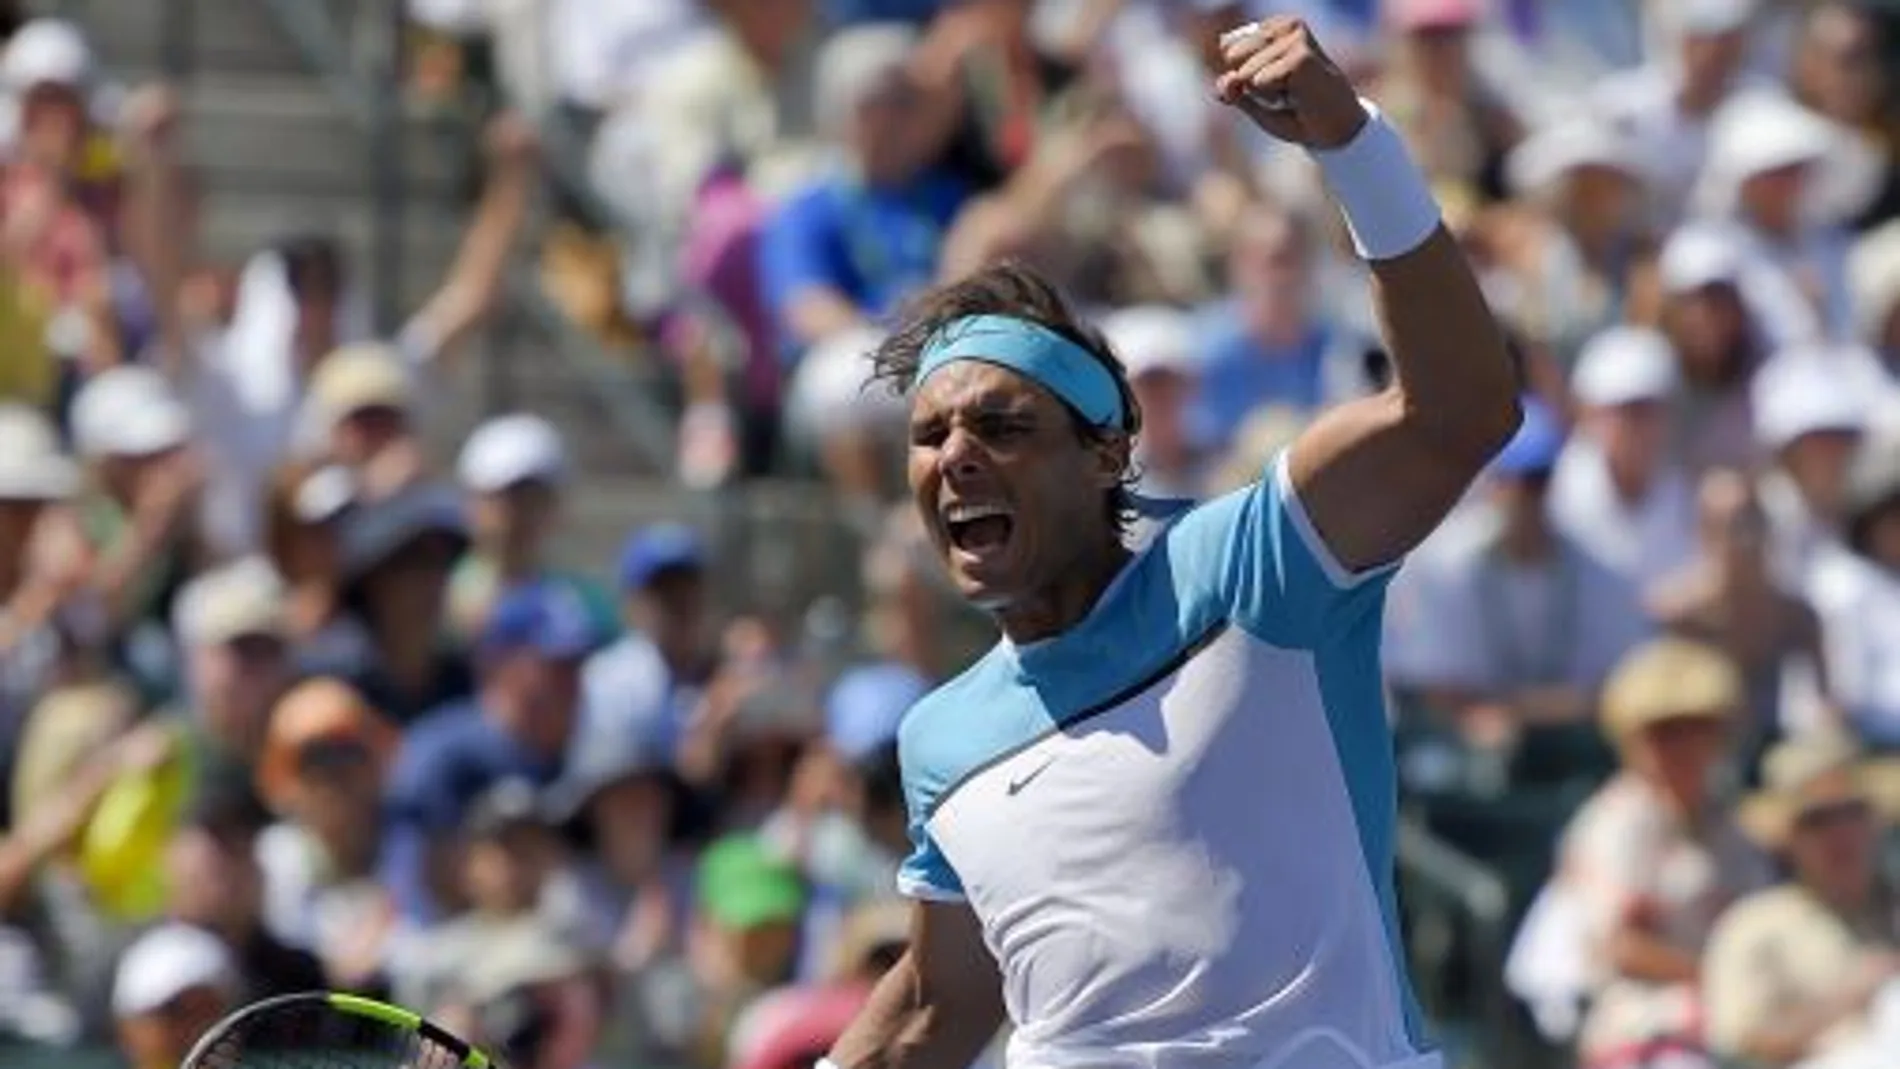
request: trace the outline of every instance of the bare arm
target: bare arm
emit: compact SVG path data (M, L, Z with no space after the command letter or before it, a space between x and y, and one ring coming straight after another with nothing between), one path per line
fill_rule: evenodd
M1519 424L1518 384L1500 331L1457 241L1440 226L1409 250L1371 260L1375 306L1395 369L1394 385L1376 395L1342 405L1321 416L1291 447L1290 473L1303 505L1332 553L1350 570L1386 564L1410 550L1434 529ZM1219 93L1268 133L1323 155L1360 144L1359 135L1389 133L1367 128L1369 117L1345 75L1327 59L1303 23L1278 17L1226 45ZM1424 181L1415 167L1397 165L1386 155L1370 155L1381 173L1358 173L1355 182L1383 184L1368 200L1408 201L1418 196ZM1379 214L1381 205L1345 203L1347 214ZM1270 96L1287 101L1281 108L1261 103ZM1388 210L1379 226L1396 226ZM1329 181L1337 181L1344 172L1329 171Z
M538 174L538 154L531 127L521 117L511 114L498 117L485 134L490 171L485 190L443 284L413 319L438 354L448 354L458 347L494 308L505 279L508 257L523 226Z
M123 133L130 165L124 229L127 251L144 276L159 328L159 366L175 381L188 370L188 330L184 319L182 297L185 274L191 262L194 210L176 151L180 104L168 86L154 85L142 87L127 104Z
M918 902L913 906L909 949L879 982L862 1012L833 1048L830 1057L842 1069L966 1069L996 1034L1005 1016L996 964L983 943L979 922L968 906L961 904Z

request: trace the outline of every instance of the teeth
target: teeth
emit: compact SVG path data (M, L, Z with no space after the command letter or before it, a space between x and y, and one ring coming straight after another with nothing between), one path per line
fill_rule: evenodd
M1000 505L992 504L959 503L951 506L945 511L948 522L961 523L997 516L1007 517L1010 513L1008 509Z

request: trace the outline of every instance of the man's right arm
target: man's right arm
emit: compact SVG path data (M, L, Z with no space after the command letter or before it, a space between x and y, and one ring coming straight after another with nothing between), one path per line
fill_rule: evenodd
M997 1033L1005 1018L999 972L983 940L980 923L966 903L917 901L912 907L909 949L878 983L865 1007L833 1048L829 1060L840 1069L967 1069Z

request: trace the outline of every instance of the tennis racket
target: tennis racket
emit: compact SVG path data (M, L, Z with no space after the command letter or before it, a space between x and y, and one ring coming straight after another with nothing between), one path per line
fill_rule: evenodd
M501 1069L485 1055L458 1037L409 1010L353 995L316 992L276 997L252 1004L226 1017L198 1041L179 1069Z

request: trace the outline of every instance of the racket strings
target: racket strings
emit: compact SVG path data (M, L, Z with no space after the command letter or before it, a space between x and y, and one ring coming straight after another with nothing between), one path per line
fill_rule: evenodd
M368 1018L337 1012L321 1004L291 1007L251 1019L215 1041L196 1064L199 1069L460 1069L462 1055L422 1034Z

